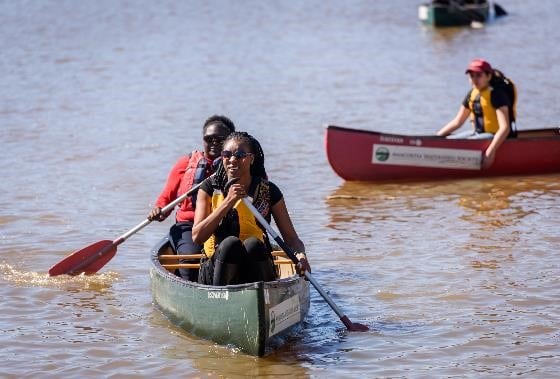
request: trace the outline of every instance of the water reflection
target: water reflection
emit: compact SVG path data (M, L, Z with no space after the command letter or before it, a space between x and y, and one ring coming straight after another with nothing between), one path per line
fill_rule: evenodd
M485 268L495 269L502 263L513 261L511 253L527 236L532 227L532 217L544 217L555 208L560 192L559 175L508 178L412 183L369 183L345 182L326 199L330 218L327 226L338 232L334 241L345 241L351 248L364 249L375 260L375 248L371 242L382 243L395 254L402 254L403 241L414 242L414 246L406 249L419 248L429 251L439 248L443 251L454 250L471 257L471 266L476 269ZM443 250L442 239L446 242Z
M420 26L425 35L431 38L433 43L437 46L438 44L447 45L455 45L456 39L461 37L468 33L474 32L469 28L463 27L456 27L436 28L428 26Z
M254 357L243 353L233 346L222 346L207 340L201 339L186 332L179 327L174 325L158 310L154 308L150 320L151 324L161 330L167 330L171 336L166 338L166 345L163 350L163 354L167 359L184 361L188 357L190 369L207 376L235 378L270 376L276 377L281 376L300 378L309 378L308 370L304 367L305 359L299 348L306 345L301 343L301 333L291 336L288 341L277 349L268 353L262 358Z
M503 178L471 180L407 183L381 183L345 182L334 191L326 200L331 218L328 226L334 229L343 227L345 222L356 222L356 215L366 222L391 218L396 220L400 218L398 211L412 211L421 212L436 208L435 203L445 203L450 206L458 205L466 212L459 217L468 222L480 223L484 226L509 226L518 223L521 219L546 207L545 202L555 199L560 193L560 177L556 175L515 178Z

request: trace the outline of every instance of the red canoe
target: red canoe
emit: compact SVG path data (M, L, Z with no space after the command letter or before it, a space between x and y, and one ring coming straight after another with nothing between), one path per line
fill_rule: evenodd
M434 136L411 136L352 129L328 125L326 132L326 149L328 161L335 172L345 180L364 181L421 180L538 174L560 172L560 128L518 131L518 137L506 140L497 153L493 165L488 169L482 170L480 166L482 154L491 140L451 139Z

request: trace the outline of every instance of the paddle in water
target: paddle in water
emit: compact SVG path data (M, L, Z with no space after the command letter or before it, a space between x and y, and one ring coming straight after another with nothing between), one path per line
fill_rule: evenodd
M365 325L352 322L338 307L330 297L315 280L309 271L305 271L304 275L308 279L323 298L338 316L349 331L367 331L370 329ZM269 224L261 214L253 205L249 199L246 196L243 201L253 214L258 221L267 231L295 264L300 263L293 249L289 247Z
M113 241L109 240L105 240L99 241L77 251L68 256L50 268L49 273L50 276L55 276L63 274L74 275L84 274L89 275L94 274L113 258L116 253L118 246L131 236L150 224L152 220L147 219ZM194 193L200 187L201 182L160 210L164 214L170 211L187 197Z

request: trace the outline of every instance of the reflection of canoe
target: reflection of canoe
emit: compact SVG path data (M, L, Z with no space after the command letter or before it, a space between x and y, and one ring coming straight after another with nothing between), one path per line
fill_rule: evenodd
M418 17L424 24L438 27L455 26L469 25L473 22L478 22L482 23L488 20L490 12L490 5L488 1L462 1L464 2L449 0L451 1L433 1L427 4L420 5L418 9Z
M560 128L518 131L518 137L506 140L497 153L494 163L489 169L481 170L480 165L482 155L491 140L457 139L450 139L434 136L414 136L391 134L332 126L328 126L326 132L326 151L328 160L334 171L345 180L373 181L438 179L538 174L560 172Z
M165 315L178 326L195 335L225 345L232 345L251 355L263 356L268 349L280 343L282 339L278 337L287 333L301 322L307 314L310 306L309 283L294 273L293 266L286 258L275 257L278 263L281 279L273 282L260 282L218 287L204 285L184 280L173 273L178 264L177 259L169 256L174 254L166 237L157 244L151 254L151 268L150 272L153 301Z

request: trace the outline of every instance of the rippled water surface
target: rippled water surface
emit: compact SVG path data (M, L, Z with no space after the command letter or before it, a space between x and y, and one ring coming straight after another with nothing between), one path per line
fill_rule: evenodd
M326 377L555 377L560 369L560 259L559 252L560 175L400 184L345 183L330 170L323 149L325 123L400 133L425 134L435 132L454 115L468 87L462 71L472 57L483 56L516 80L519 90L519 128L536 128L560 125L560 53L557 47L560 3L550 0L535 2L515 0L499 2L511 15L481 28L429 29L417 23L417 2L409 0L324 2L194 1L23 1L0 3L0 145L0 255L0 356L2 377L235 377L253 376ZM47 269L73 251L101 239L114 239L143 220L177 157L199 146L203 119L214 113L226 114L260 140L266 152L269 175L282 188L297 230L306 244L316 278L351 319L371 326L368 333L349 333L318 294L313 292L312 309L303 329L278 350L261 359L190 336L171 324L153 305L149 288L149 250L170 227L170 221L151 225L119 246L116 257L96 276L48 278Z

